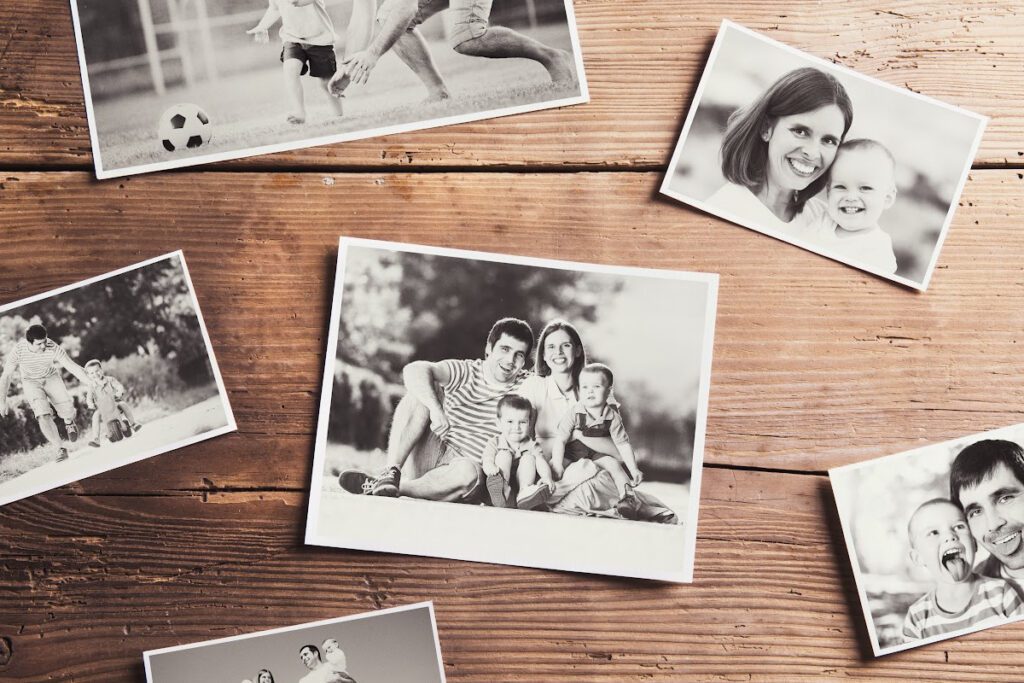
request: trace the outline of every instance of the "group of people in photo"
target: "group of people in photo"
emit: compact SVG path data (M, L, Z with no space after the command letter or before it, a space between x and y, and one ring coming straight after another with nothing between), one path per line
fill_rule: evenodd
M331 683L356 683L355 679L347 673L348 664L346 656L336 639L329 638L324 640L320 648L313 644L306 644L300 647L298 657L307 672L299 678L275 678L274 674L267 668L260 669L254 679L244 679L241 683L296 683Z
M449 9L453 14L448 39L450 48L464 55L492 58L521 58L533 60L543 66L553 83L572 83L575 78L572 56L567 51L551 47L510 28L490 25L492 0L362 0L354 0L345 40L345 57L339 68L335 52L338 37L323 0L269 0L268 9L260 21L247 32L259 43L269 43L269 29L281 21L279 33L282 44L280 55L289 107L286 121L297 126L306 123L306 112L301 77L307 75L317 80L335 116L343 116L342 98L349 85L366 83L381 57L392 50L417 76L427 91L427 101L449 99L451 93L430 52L430 47L418 28L424 21L442 10Z
M676 523L676 514L653 496L636 488L644 480L613 392L614 370L605 364L588 362L581 336L573 324L561 319L549 321L536 341L529 323L515 318L503 318L494 323L486 339L483 360L412 361L402 370L406 393L396 407L389 436L384 470L374 474L351 468L340 474L339 485L349 493L387 497L406 496L422 499L582 514L598 514L651 521ZM532 352L535 356L533 372L525 370Z
M82 367L72 359L64 348L49 338L46 328L40 324L33 324L27 328L23 339L17 342L4 360L0 384L0 416L6 416L11 409L12 400L7 397L15 377L20 376L23 397L35 418L40 431L53 451L54 460L58 462L68 459L68 448L65 441L76 442L79 437L76 406L64 380L61 370L67 371L86 387L86 407L92 411L89 445L95 448L101 447L104 427L118 440L142 429L126 399L128 391L119 380L105 373L101 362L93 358ZM64 430L62 436L57 419Z
M1024 467L1024 449L1013 441L988 438L964 448L953 461L949 475L949 498L934 498L918 506L907 523L910 546L910 559L930 575L934 586L910 606L904 619L903 636L907 642L974 628L981 628L1024 617ZM990 554L984 561L975 566L975 559L979 544Z

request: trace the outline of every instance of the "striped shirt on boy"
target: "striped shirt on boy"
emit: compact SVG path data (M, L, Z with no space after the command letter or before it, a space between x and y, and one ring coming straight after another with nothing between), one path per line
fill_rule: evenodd
M904 622L903 635L906 640L918 640L974 627L996 625L1009 619L1024 616L1021 599L1016 591L1006 580L982 577L973 573L968 580L974 582L974 592L968 605L958 613L949 613L937 605L934 590L922 596L909 608Z
M66 351L52 340L46 338L43 351L35 352L28 340L22 339L17 343L9 354L4 364L4 374L11 372L16 368L20 370L22 380L41 380L58 373L57 362L68 359Z
M442 387L444 392L442 407L450 425L449 431L441 437L444 442L460 454L480 462L484 448L489 440L498 433L496 409L498 402L502 396L516 391L528 375L524 370L509 383L494 383L487 380L483 372L483 360L441 360L439 364L448 370L450 381Z

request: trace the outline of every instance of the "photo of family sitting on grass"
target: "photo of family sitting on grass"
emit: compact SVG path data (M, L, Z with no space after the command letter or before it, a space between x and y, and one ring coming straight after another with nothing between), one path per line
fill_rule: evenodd
M926 288L984 130L987 118L853 71L782 44L726 20L721 27L660 190L667 195L732 222L917 289Z
M375 612L145 652L144 657L148 683L370 683L443 683L442 665L432 605L427 602Z
M876 656L1024 619L1024 446L1024 427L1017 426L830 471L830 475Z
M181 255L173 255L0 308L0 503L5 503L228 430L233 421Z
M541 266L508 257L481 258L352 240L340 253L337 346L331 347L318 442L311 520L320 520L320 532L341 542L345 531L332 522L353 499L401 499L462 504L468 506L684 526L689 534L694 520L694 468L699 469L715 291L714 276L647 271L589 271L576 264Z

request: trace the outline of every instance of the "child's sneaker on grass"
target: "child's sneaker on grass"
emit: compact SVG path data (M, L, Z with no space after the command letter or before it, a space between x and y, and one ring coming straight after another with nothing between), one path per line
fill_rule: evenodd
M101 444L96 440L89 440L88 445L94 448L100 448Z
M506 482L501 473L486 476L486 488L488 492L492 506L498 508L502 508L507 507L508 501L504 493Z
M68 450L62 447L57 450L56 462L60 462L64 461L68 459Z
M69 441L73 442L77 441L79 433L76 425L71 421L65 421L65 427L67 435Z
M516 507L520 509L528 510L537 507L545 502L550 491L549 487L541 481L525 488L520 494L517 500Z

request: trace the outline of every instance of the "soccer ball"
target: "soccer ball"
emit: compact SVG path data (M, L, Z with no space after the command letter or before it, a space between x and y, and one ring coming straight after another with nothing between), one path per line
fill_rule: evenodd
M184 149L194 149L208 144L211 138L212 128L208 115L199 106L188 103L181 103L172 106L162 113L159 122L158 133L163 146L168 152L172 152Z

